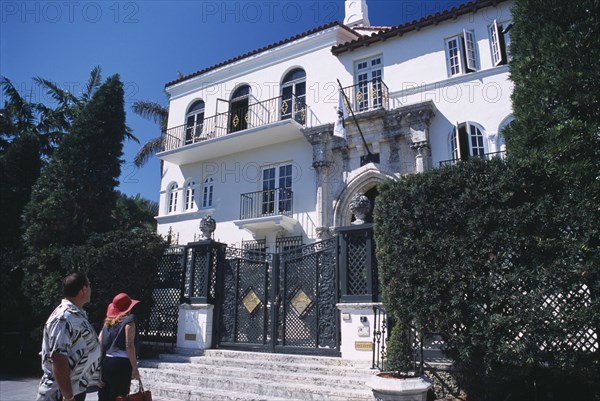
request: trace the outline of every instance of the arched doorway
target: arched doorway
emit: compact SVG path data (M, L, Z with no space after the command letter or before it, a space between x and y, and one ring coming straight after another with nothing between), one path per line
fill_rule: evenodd
M389 173L383 172L379 169L371 166L364 166L351 177L345 189L343 189L339 195L331 194L337 200L333 210L333 223L334 227L340 227L349 226L355 219L349 209L352 198L358 193L362 193L366 195L371 202L371 210L365 221L369 223L373 223L373 212L378 192L378 185L390 179L396 179L393 175Z
M229 132L231 133L240 131L248 128L248 119L249 107L250 85L242 85L234 91L231 97L230 104Z

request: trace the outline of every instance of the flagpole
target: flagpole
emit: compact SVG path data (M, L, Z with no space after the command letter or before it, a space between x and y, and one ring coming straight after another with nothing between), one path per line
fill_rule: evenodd
M337 82L339 86L339 89L343 96L345 100L347 106L350 111L352 117L354 122L358 129L359 133L361 137L367 153L364 164L371 162L379 163L379 155L372 154L362 132L354 113L349 100L343 90L343 88L338 78Z

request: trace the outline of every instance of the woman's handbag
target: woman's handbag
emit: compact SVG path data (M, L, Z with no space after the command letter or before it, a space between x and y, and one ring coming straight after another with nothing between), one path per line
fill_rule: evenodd
M138 379L139 383L138 393L132 393L128 395L124 396L118 396L115 401L152 401L152 397L151 392L150 390L144 390L141 379Z

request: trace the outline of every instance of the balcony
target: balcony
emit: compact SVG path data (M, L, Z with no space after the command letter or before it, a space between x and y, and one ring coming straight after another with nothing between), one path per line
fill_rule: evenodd
M343 92L345 95L345 103L349 99L352 110L356 113L380 109L389 110L389 89L385 83L379 79L376 80L361 82L360 83L342 88ZM345 104L347 108L349 104Z
M489 160L496 157L503 158L505 158L506 154L506 151L497 151L499 152L484 153L486 154L478 155L471 156L469 157L485 158ZM444 166L453 165L464 159L451 159L447 160L445 160L438 162L440 167Z
M305 103L304 96L299 97L293 96L285 98L281 96L241 107L231 107L229 111L205 118L200 123L193 126L183 125L168 129L163 138L162 149L158 154L158 158L179 164L184 164L208 158L214 158L233 153L238 149L242 151L296 139L303 138L301 128L307 126L312 119L312 115Z
M293 190L285 188L272 189L242 194L240 201L240 220L233 222L239 227L254 233L261 230L277 229L281 228L288 232L291 231L296 223L296 220L291 217L293 213Z

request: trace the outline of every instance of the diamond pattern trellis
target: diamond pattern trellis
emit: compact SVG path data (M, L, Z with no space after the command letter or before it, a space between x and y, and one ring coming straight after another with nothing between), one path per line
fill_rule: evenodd
M184 272L184 265L185 253L183 247L173 247L167 249L160 261L158 267L158 272L152 295L152 305L149 317L146 322L140 322L140 337L157 342L174 343L177 337L177 331L178 309L181 299L181 288Z
M348 265L347 269L348 279L348 295L360 295L368 293L367 268L367 249L365 246L364 238L357 236L349 236L348 241Z

